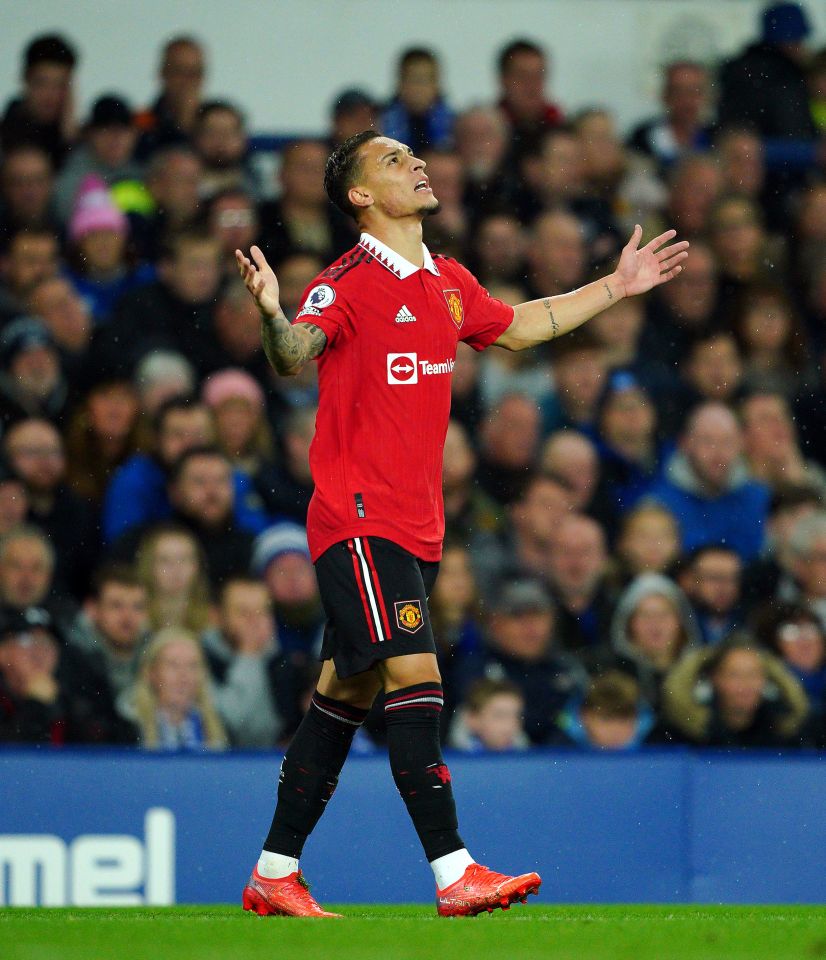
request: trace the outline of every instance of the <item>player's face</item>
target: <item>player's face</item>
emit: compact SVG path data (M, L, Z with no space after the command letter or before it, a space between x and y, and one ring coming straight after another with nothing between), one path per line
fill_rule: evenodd
M424 216L438 211L439 205L425 173L425 162L414 156L410 148L392 138L380 137L367 142L361 149L362 167L358 184L352 188L351 193L357 205L363 208L371 208L394 219L414 215Z

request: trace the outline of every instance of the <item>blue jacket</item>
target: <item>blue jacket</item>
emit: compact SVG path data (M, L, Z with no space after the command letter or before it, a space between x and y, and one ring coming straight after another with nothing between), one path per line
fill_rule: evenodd
M454 114L441 98L433 104L424 116L424 124L427 143L420 146L412 143L413 131L409 111L399 100L393 99L384 110L381 117L381 129L384 135L410 145L415 150L423 146L437 149L449 147L452 140Z
M674 454L666 466L664 477L650 488L649 496L671 510L680 525L683 550L689 552L698 547L710 544L724 544L737 552L745 562L756 559L762 549L764 538L764 524L767 516L770 496L769 489L762 484L752 480L742 467L735 467L731 475L728 488L716 497L710 497L701 491L696 476L682 453Z
M102 512L102 537L104 544L112 543L128 530L141 524L168 519L172 512L166 491L166 476L157 461L145 454L135 454L115 472L106 492ZM241 529L257 534L271 524L257 499L251 479L242 472L235 470L233 474L234 486L234 507L235 521Z

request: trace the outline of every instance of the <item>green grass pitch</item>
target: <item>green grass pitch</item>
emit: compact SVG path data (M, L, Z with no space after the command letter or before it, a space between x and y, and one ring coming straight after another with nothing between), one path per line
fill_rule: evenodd
M330 921L259 918L230 906L97 909L0 909L0 956L5 960L203 960L416 960L634 960L811 960L826 957L826 907L546 906L539 904L467 919L438 919L433 908L422 906L343 906L344 920Z

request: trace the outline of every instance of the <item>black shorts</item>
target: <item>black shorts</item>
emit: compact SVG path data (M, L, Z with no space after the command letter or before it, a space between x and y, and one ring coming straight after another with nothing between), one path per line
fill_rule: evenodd
M338 676L343 679L368 670L378 661L397 656L427 652L435 654L436 648L427 605L427 599L438 575L439 563L423 561L393 542L379 537L360 537L336 543L321 555L315 564L322 602L327 616L320 660L332 659Z

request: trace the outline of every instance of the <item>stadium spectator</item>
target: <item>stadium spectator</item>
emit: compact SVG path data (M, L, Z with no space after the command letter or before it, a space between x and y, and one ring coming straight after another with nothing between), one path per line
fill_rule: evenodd
M561 294L584 281L588 264L586 240L582 225L576 217L564 210L541 213L533 223L529 233L526 257L528 264L528 282L531 294L538 296L540 291L548 295ZM561 345L564 341L560 340L555 346Z
M811 709L817 717L822 718L826 707L826 635L822 624L816 615L806 608L792 604L778 604L768 603L758 611L753 621L755 636L762 646L777 656L802 685L807 695Z
M535 403L526 397L515 394L508 394L489 412L481 430L481 450L477 480L482 489L497 503L505 505L513 501L531 469L536 463L541 426L539 409Z
M617 669L632 676L636 681L646 702L655 708L659 707L662 681L668 672L686 652L700 644L700 634L685 595L673 581L661 574L647 573L634 579L619 597L610 630L610 649L594 650L592 663L596 664L596 673L609 669Z
M680 553L681 545L681 534L673 514L667 509L653 502L643 502L625 513L621 520L615 548L621 580L629 580L638 575L646 573L668 574Z
M235 249L247 249L258 240L260 230L257 205L251 195L239 187L229 187L212 195L208 208L208 222L210 235L218 241L221 250L224 274L228 281L237 278L237 267L234 254Z
M642 697L639 686L633 677L619 671L608 670L592 679L584 693L576 694L558 716L554 742L573 745L590 750L626 751L635 749L656 739L658 731L656 715L649 704Z
M324 172L328 151L323 141L309 140L296 140L282 150L279 174L280 197L276 200L265 201L261 207L262 248L270 262L278 263L294 252L312 253L327 262L349 249L357 239L351 226L329 203L324 188Z
M52 163L47 153L38 146L22 144L4 153L0 162L0 241L4 247L17 232L23 230L44 231L56 238L62 235L61 224L58 220L54 199L55 182Z
M237 469L241 470L251 478L255 479L273 456L273 437L265 416L265 400L263 391L252 376L240 369L227 368L213 374L204 381L202 388L203 403L211 409L214 418L216 443Z
M497 62L500 92L499 106L510 125L512 150L516 158L535 150L543 133L560 125L564 118L560 107L547 98L546 89L549 72L548 58L542 47L530 40L521 38L510 42L500 51Z
M78 599L82 598L100 549L97 519L91 503L73 493L66 483L66 454L64 440L54 425L47 420L32 418L18 421L8 430L3 439L3 449L9 465L25 486L29 503L28 521L44 531L54 546L56 558L55 577L59 586Z
M511 213L503 212L489 215L480 220L469 241L472 246L474 269L481 283L487 286L498 283L511 284L518 284L524 275L525 269L524 257L525 247L524 232L518 219Z
M766 202L761 195L765 185L766 176L765 153L762 140L752 127L726 127L719 131L714 138L714 153L719 158L724 184L723 193L730 196L741 196L756 202Z
M251 171L246 164L248 148L246 125L243 114L235 105L223 100L209 100L198 108L192 130L192 145L201 161L203 172L201 176L201 195L208 200L227 190L241 190L254 196L257 192L257 185Z
M141 414L148 420L153 420L169 400L192 397L195 386L195 371L184 355L171 351L157 350L147 353L137 366L133 379L139 395Z
M612 510L606 508L601 487L601 464L596 446L588 436L575 430L563 429L550 435L543 446L540 457L540 467L543 472L561 481L568 491L572 511L590 514L603 523L613 520Z
M811 734L807 727L809 705L804 689L779 659L756 648L746 635L718 646L686 654L668 675L663 686L663 707L666 723L675 736L695 745L735 748L801 746L808 742Z
M226 581L220 593L217 628L205 631L203 643L214 687L214 701L233 746L245 748L271 749L292 735L301 719L296 672L293 662L280 650L271 601L266 585L257 580L239 576Z
M5 612L0 621L0 743L27 743L55 746L67 744L110 744L134 742L134 730L116 715L105 673L98 661L64 643L48 611L32 607L22 612Z
M145 176L145 185L151 201L151 208L143 217L132 217L133 237L138 253L150 262L157 262L176 234L185 230L197 230L202 210L200 188L203 169L200 160L190 147L183 143L157 151L148 161Z
M14 424L28 417L42 417L58 423L65 417L69 398L69 385L62 371L59 352L47 328L39 319L32 317L20 317L7 325L0 334L0 425L7 431Z
M208 671L203 652L195 636L182 629L170 627L158 632L143 653L137 682L118 697L117 705L122 715L138 728L140 745L143 749L162 751L190 751L223 750L227 745L227 737L209 690Z
M584 688L586 676L578 660L559 650L556 634L555 611L546 591L538 581L524 579L508 582L494 598L489 622L487 646L479 657L469 658L465 665L466 691L472 679L508 680L519 688L524 699L524 728L531 741L536 744L544 743L551 733L556 715L574 691Z
M638 364L640 357L640 340L645 322L645 300L641 298L626 298L593 318L595 324L589 324L589 330L603 346L605 350L606 363L610 369L623 368L639 369L640 375L644 373L643 365Z
M337 95L331 106L330 117L331 123L329 141L330 148L334 149L352 136L376 126L378 107L374 98L365 91L357 88L348 88Z
M764 526L769 500L768 489L752 479L741 462L742 432L732 411L721 403L704 403L693 410L679 439L679 449L666 461L664 478L650 489L651 496L672 511L682 530L685 551L710 543L722 543L733 549L746 561L756 558L763 544Z
M58 34L36 36L27 46L24 52L21 72L22 92L8 103L0 124L0 148L4 153L18 144L36 144L48 154L56 168L60 168L75 137L72 85L77 56L70 44Z
M457 115L454 126L454 149L461 159L465 177L465 203L474 222L487 213L493 214L497 209L504 207L509 191L504 165L508 142L508 125L501 111L495 107L475 106ZM485 283L484 278L480 276L480 282Z
M170 509L165 487L167 473L175 462L186 450L210 443L214 438L214 423L208 407L182 397L173 397L163 404L154 417L152 450L147 453L137 452L116 471L106 492L102 514L102 530L104 543L109 543L131 528L150 522L167 519Z
M720 73L720 95L718 105L718 122L724 125L733 123L753 125L764 138L811 140L816 133L810 109L805 66L806 56L805 41L811 31L807 15L799 4L785 2L772 5L763 11L761 36L757 42L751 44L738 56L723 64Z
M595 209L605 233L591 244L594 258L601 261L619 252L622 237L626 231L632 231L636 223L647 223L657 216L666 204L667 192L651 160L625 148L619 135L616 120L612 112L606 109L592 107L581 111L573 120L572 125L581 146L583 175L586 194L600 203Z
M451 145L454 120L453 112L447 104L442 86L440 62L432 50L420 47L413 47L404 51L399 58L397 65L396 90L393 97L381 113L379 127L384 135L407 144L417 156L427 149L445 149Z
M712 209L709 219L709 240L719 262L721 277L721 294L723 305L733 308L749 286L760 281L769 281L780 272L777 264L783 262L783 252L777 243L771 241L765 229L764 217L756 204L747 198L733 196L720 199Z
M155 270L150 264L131 264L127 246L129 237L129 221L116 205L105 182L96 174L90 174L81 181L77 192L68 226L69 244L68 256L69 266L68 276L79 294L89 306L95 325L102 326L109 322L120 299L131 291L150 283L155 277Z
M580 651L584 648L595 648L607 635L614 609L614 599L608 584L608 555L604 531L598 522L582 514L571 514L559 521L551 539L545 565L546 575L557 603L557 632L560 643L566 650Z
M774 492L771 498L767 520L765 546L761 557L749 564L745 571L743 587L743 596L749 609L770 597L776 596L791 599L795 596L794 554L790 545L792 532L799 521L821 510L824 501L822 495L814 488L786 485Z
M241 368L254 377L262 385L271 382L270 368L263 351L260 335L260 316L255 305L251 303L245 287L236 279L227 282L219 293L215 308L213 333L217 344L226 364ZM280 283L284 290L285 278L282 268ZM273 395L278 395L273 389L267 399L269 404ZM186 392L192 393L191 387Z
M465 184L462 163L458 154L446 151L433 152L428 150L423 152L422 157L426 164L426 175L439 195L439 209L423 223L424 242L434 251L446 256L462 256L468 239L471 224L464 202Z
M309 551L305 528L289 522L281 522L267 529L258 536L254 544L251 565L252 574L262 579L268 589L274 612L280 648L297 663L316 656L320 648L325 616Z
M743 426L744 450L751 474L773 490L791 484L815 488L826 494L826 471L814 461L805 458L797 440L795 425L788 402L784 395L766 390L749 395L740 403L740 415Z
M56 345L60 354L61 365L69 381L74 385L84 384L89 376L88 357L92 339L93 329L90 310L87 304L78 294L72 283L63 276L51 276L38 281L31 289L27 299L28 311L43 322Z
M144 158L164 147L187 141L193 132L196 118L201 103L206 67L204 50L200 42L191 36L179 35L170 39L163 47L159 69L160 93L152 106L139 113L137 123L143 133L139 146L139 154Z
M232 576L248 570L251 557L253 534L239 526L236 519L234 499L236 490L231 463L221 451L212 446L196 446L185 450L173 464L167 479L166 490L173 522L187 528L197 539L206 557L206 568L211 587L215 590ZM130 529L112 545L113 558L128 561L134 558L141 539L153 527L151 523Z
M525 702L519 686L507 680L479 679L469 688L453 722L448 739L449 746L467 753L501 752L527 749L530 743L524 729L523 717Z
M649 394L633 373L626 369L617 369L608 376L599 401L597 421L602 493L606 500L607 510L603 512L603 517L623 512L634 506L660 476L667 448L657 437L657 410Z
M137 550L135 568L139 579L147 591L149 623L153 633L168 627L178 627L200 636L210 623L209 587L204 553L196 537L185 527L166 522L154 526L141 540Z
M137 392L130 381L105 379L90 388L81 404L77 406L66 430L67 483L74 492L99 506L115 471L137 452L141 443L141 433Z
M712 157L702 154L688 154L675 164L669 175L668 184L668 202L663 217L682 236L686 236L692 241L703 238L708 229L712 208L722 193L723 187L722 173Z
M29 607L42 607L50 605L55 564L55 550L49 538L37 527L23 525L23 517L19 525L5 531L0 542L0 604L3 608L21 611Z
M803 330L795 314L790 300L781 287L756 284L745 290L734 319L734 329L740 345L745 367L743 381L745 387L761 391L775 391L790 399L814 385L816 381L809 358Z
M131 375L142 358L154 349L166 349L185 354L201 376L223 366L223 360L212 335L215 301L221 280L220 250L217 242L205 232L185 232L176 235L158 263L158 279L130 291L120 301L97 344L97 364L112 373Z
M130 567L106 566L97 570L92 579L92 593L84 605L84 615L89 629L74 631L71 638L79 649L96 656L105 666L109 686L116 698L137 680L139 663L148 638L148 597L146 587Z
M553 429L569 427L589 433L595 428L600 398L604 389L608 372L606 351L597 338L588 329L579 329L554 345L552 367L556 390L554 408L545 415Z
M309 464L309 452L315 429L316 407L312 405L295 408L285 416L278 440L278 458L269 470L260 474L256 488L262 499L268 514L273 517L286 518L306 526L308 505L314 489Z
M663 71L663 81L661 96L664 110L661 115L644 122L634 129L628 142L631 148L656 158L661 168L667 168L684 155L708 148L710 140L710 100L711 84L707 68L702 64L685 60L678 60L666 64Z
M117 95L108 94L98 98L93 105L83 131L82 141L75 145L58 179L55 192L55 205L62 223L69 219L80 184L89 175L96 175L111 189L126 183L126 190L121 189L119 198L125 198L127 189L135 198L130 204L143 208L150 199L142 182L143 167L133 159L139 133L134 121L132 109L126 101Z
M429 601L430 616L438 653L443 687L446 691L446 715L442 722L443 733L460 698L457 683L465 659L477 655L483 645L482 608L478 586L474 575L470 550L461 544L448 542L444 549L438 576Z
M528 576L542 579L546 577L547 558L558 523L571 511L570 490L557 478L537 472L528 474L516 498L507 509L507 523L500 524L497 537L484 545L484 553L481 544L472 551L474 568L483 595L487 596L501 580ZM472 548L476 540L470 540Z
M682 383L675 387L668 398L673 406L668 407L664 418L668 427L675 419L678 423L682 412L704 401L713 401L725 403L735 403L743 393L744 365L736 337L728 330L720 327L698 335L687 349L680 371Z
M209 199L228 189L240 189L256 197L260 189L254 175L247 163L248 143L245 119L240 109L227 101L213 100L201 104L196 113L191 134L191 142L202 163L201 193L204 198Z
M707 331L715 320L719 298L719 273L715 257L709 246L702 241L693 241L691 248L691 257L687 260L679 277L654 291L647 302L648 321L643 329L639 344L639 354L661 370L667 377L672 377L694 337Z
M778 593L781 599L792 600L806 605L815 613L826 628L826 512L821 509L806 513L795 522L789 534L787 568L792 577L791 581L781 579L778 584Z
M0 289L0 310L5 320L10 320L25 312L26 299L40 281L55 276L59 266L57 238L50 230L42 229L21 229L11 238L0 261L0 274L2 278Z
M743 563L736 551L722 545L709 544L698 548L680 561L676 579L689 601L704 644L713 645L724 641L743 621L742 597Z

